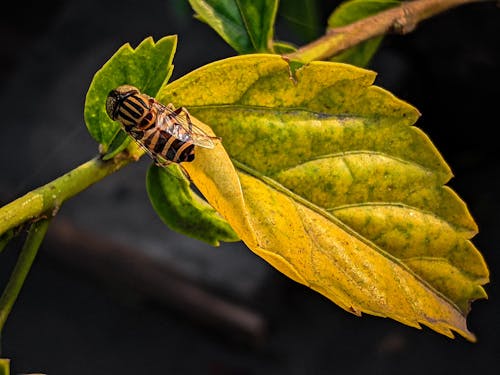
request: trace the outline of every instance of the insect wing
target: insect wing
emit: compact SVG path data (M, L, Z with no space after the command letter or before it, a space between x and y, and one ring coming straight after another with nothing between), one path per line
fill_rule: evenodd
M186 112L183 111L178 114L166 107L156 102L158 114L156 121L158 126L180 141L193 144L202 147L211 149L214 148L214 144L213 139L218 139L215 137L211 137L198 127L191 122Z
M214 148L214 144L213 140L215 137L213 138L208 135L201 129L192 123L190 121L190 133L192 140L193 144L197 145L198 146L211 149ZM187 125L183 124L182 124L183 127Z
M163 167L168 167L172 162L168 160L165 159L159 155L151 151L148 147L144 145L142 141L134 137L132 137L138 146L152 159L156 165Z

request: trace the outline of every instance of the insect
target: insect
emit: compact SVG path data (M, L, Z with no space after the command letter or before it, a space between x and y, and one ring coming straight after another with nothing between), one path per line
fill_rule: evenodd
M202 129L194 125L187 110L182 107L176 109L172 104L164 105L147 95L140 92L136 87L129 85L122 85L111 91L108 95L106 103L106 111L110 118L120 122L123 128L144 150L159 166L167 166L172 163L191 162L195 157L195 145L210 149L214 148L214 141L221 138L207 135Z

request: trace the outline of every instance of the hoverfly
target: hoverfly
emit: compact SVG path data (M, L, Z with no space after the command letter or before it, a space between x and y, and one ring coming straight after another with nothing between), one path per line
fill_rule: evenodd
M194 147L198 146L210 149L214 147L214 140L220 140L220 138L207 135L204 131L192 123L189 113L184 107L176 108L171 104L164 105L130 85L122 85L111 91L108 95L106 103L106 111L110 118L120 122L123 128L144 150L154 161L158 166L167 166L172 163L191 162L195 158Z

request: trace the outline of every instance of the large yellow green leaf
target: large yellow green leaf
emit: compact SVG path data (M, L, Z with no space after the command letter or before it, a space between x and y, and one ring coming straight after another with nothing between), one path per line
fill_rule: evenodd
M418 110L373 84L374 72L339 63L313 62L297 70L295 79L291 80L287 63L276 55L247 55L216 62L199 69L164 87L157 96L160 101L186 106L194 116L210 126L222 140L214 150L198 149L196 161L186 164L186 169L201 192L229 223L249 248L289 277L321 293L346 310L358 315L363 312L394 319L415 328L423 324L449 337L453 337L452 329L471 341L475 339L465 324L471 300L487 297L481 286L488 281L488 271L482 256L469 240L478 230L465 205L453 191L444 185L452 176L450 169L426 135L413 125L419 116Z

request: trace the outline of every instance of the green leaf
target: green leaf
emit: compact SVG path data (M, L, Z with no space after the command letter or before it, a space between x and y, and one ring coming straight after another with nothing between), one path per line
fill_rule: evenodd
M161 86L167 82L174 67L171 65L177 42L177 36L167 36L155 43L150 36L142 41L136 49L132 49L128 43L122 46L104 65L95 75L89 88L86 98L84 115L88 130L94 139L100 143L104 153L110 151L109 146L119 131L120 125L110 119L106 112L105 105L108 94L111 90L123 84L129 84L138 88L143 92L153 97L157 94ZM115 149L123 146L114 144Z
M196 14L196 17L210 26L233 48L240 54L255 52L263 52L268 51L271 46L273 35L273 30L278 4L278 0L188 0Z
M188 181L184 177L182 173L177 165L172 165L165 169L152 164L148 171L147 178L147 189L149 197L153 207L163 222L173 230L203 241L215 246L219 246L219 241L223 241L230 242L239 241L239 238L228 223L207 203L203 200L190 189Z
M295 0L282 0L279 5L278 14L280 18L284 19L288 26L302 38L304 42L314 39L320 36L324 28L324 24L320 17L320 12L318 8L318 0L303 0L299 1Z
M417 328L423 324L446 336L453 337L453 330L473 342L475 336L467 329L466 318L471 300L487 296L482 285L488 282L488 269L481 254L469 240L478 230L465 204L446 184L452 176L450 169L426 135L413 125L420 115L416 109L373 84L376 73L349 65L329 62L314 62L297 69L295 81L291 80L289 66L281 57L273 55L248 55L228 59L207 65L166 86L159 94L159 100L185 105L194 116L210 126L223 141L212 150L200 149L194 162L185 165L192 179L209 203L219 211L249 248L289 277L321 293L348 311L358 315L363 312L390 318Z
M328 19L328 27L333 28L343 26L390 8L400 5L400 1L392 0L351 0L343 3L335 9ZM384 37L376 37L361 43L333 57L330 61L342 62L351 64L362 67L367 66L373 56L377 50L383 38Z

